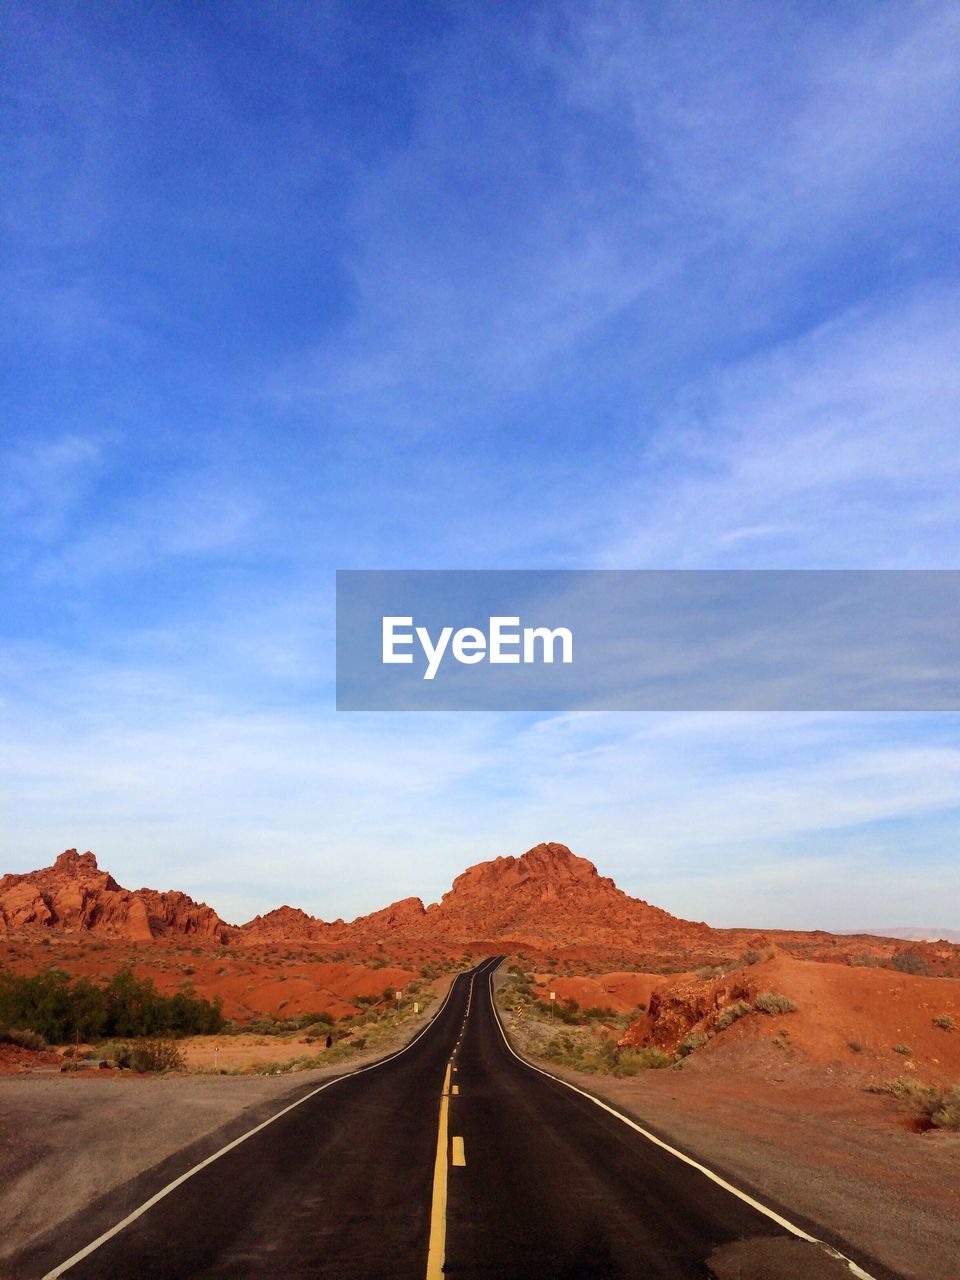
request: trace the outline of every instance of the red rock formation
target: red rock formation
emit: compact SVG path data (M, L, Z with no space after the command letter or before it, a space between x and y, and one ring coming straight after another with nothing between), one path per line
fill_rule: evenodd
M438 942L458 946L501 941L541 948L582 944L611 945L632 950L694 945L711 931L705 925L689 923L620 891L611 879L599 875L593 864L559 844L540 844L520 857L500 857L470 868L458 877L439 903L425 908L419 897L408 898L353 921L328 924L285 906L241 927L240 935L248 940L322 940L354 948L389 942L420 943Z
M309 942L329 939L330 931L336 927L299 909L284 905L253 919L241 927L239 932L243 939L251 942L272 941L296 941Z
M542 948L581 944L610 945L646 950L656 947L694 945L711 931L704 924L684 921L659 908L625 894L610 878L600 876L594 865L559 843L539 844L520 857L500 857L469 869L456 879L439 904L428 908L423 922L429 935L466 942L476 939L504 939Z
M418 897L410 897L394 903L387 907L346 924L339 920L333 927L335 940L354 944L379 942L399 938L421 941L428 935L424 928L426 912L423 902Z
M749 950L765 952L772 944L798 957L850 964L891 964L938 976L960 976L960 948L949 943L907 943L900 940L772 930L758 936L755 929L712 929L703 923L684 920L621 891L611 879L599 875L593 864L558 843L537 845L520 857L499 857L472 867L459 876L439 903L425 907L419 898L408 898L350 922L326 922L291 906L280 907L237 929L224 923L213 909L176 891L126 890L98 867L94 854L66 850L50 868L0 879L0 929L17 932L51 929L108 934L132 940L186 937L200 941L321 943L359 952L379 946L418 949L440 946L459 954L466 950L560 952L623 967L691 969L716 960L728 965Z
M166 934L182 934L221 940L228 929L212 909L176 891L162 893L149 889L131 891L123 888L106 872L100 870L93 852L64 851L52 866L21 875L11 874L0 879L0 922L9 932L37 927L76 932L96 931L137 941L148 941Z
M184 893L174 890L162 892L147 888L134 891L133 896L144 903L152 937L172 933L223 942L230 931L214 910L205 903L198 903Z

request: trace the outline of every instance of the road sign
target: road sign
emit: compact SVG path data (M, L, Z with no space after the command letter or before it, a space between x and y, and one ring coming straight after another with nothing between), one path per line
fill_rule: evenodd
M557 997L557 993L554 991L550 991L549 995L551 1001L555 1001Z

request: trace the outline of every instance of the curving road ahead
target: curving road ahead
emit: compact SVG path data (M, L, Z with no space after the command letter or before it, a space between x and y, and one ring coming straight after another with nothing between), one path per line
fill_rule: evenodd
M507 1042L492 1000L491 978L499 957L458 978L438 1015L408 1048L381 1063L293 1095L293 1102L245 1134L224 1133L220 1148L189 1166L168 1161L119 1195L108 1196L16 1262L13 1277L80 1280L297 1280L350 1277L364 1280L655 1280L823 1280L854 1276L894 1280L887 1271L861 1260L859 1267L809 1239L815 1232L731 1186L611 1108L518 1059Z

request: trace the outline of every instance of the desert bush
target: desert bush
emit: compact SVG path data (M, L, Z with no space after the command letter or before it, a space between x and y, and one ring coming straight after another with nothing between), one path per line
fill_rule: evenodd
M326 1011L314 1012L304 1013L298 1016L296 1020L301 1028L313 1028L320 1024L330 1027L334 1024L335 1020L332 1014Z
M707 1043L708 1038L703 1032L691 1032L681 1041L677 1048L677 1055L682 1058L687 1056Z
M615 1074L628 1076L636 1074L642 1070L665 1068L673 1064L670 1056L658 1048L653 1047L638 1049L623 1049L616 1055Z
M127 1068L131 1067L131 1045L125 1042L109 1041L97 1044L97 1055L115 1066Z
M136 1042L131 1049L129 1064L135 1071L159 1073L175 1070L181 1070L186 1066L184 1056L174 1041L163 1039L143 1039Z
M557 1018L568 1025L580 1025L583 1021L578 1003L572 999L565 1000L554 1000L547 1002L545 1006L553 1017Z
M0 968L0 1024L33 1030L52 1043L64 1043L79 1036L87 1041L115 1037L213 1033L220 1030L223 1022L219 999L212 1003L185 990L168 997L158 993L151 979L138 979L127 965L101 984L87 978L71 979L68 974L56 968L25 977Z
M905 1105L923 1126L955 1131L960 1131L960 1085L949 1087L925 1085L910 1077L900 1077L893 1080L869 1086L869 1092L889 1094Z
M900 1043L892 1046L892 1051L903 1056L910 1056L912 1052L911 1046L903 1043Z
M754 1006L746 1000L740 1000L720 1010L716 1023L718 1030L725 1030L736 1021L754 1011Z
M36 1032L28 1029L11 1027L0 1031L0 1043L5 1043L32 1050L42 1050L47 1048L47 1042L43 1036Z
M583 1017L589 1020L608 1021L616 1020L618 1016L616 1010L608 1006L591 1006L583 1010Z
M773 957L773 951L769 949L760 950L756 949L749 949L741 955L741 964L745 966L751 966L769 959Z
M793 1000L784 994L771 992L764 992L757 996L755 1003L756 1009L769 1015L786 1013L796 1011L797 1005Z
M921 956L914 952L903 952L893 957L891 964L892 968L902 973L917 976L930 976L929 967Z
M900 1101L912 1102L925 1093L928 1087L912 1077L902 1076L888 1081L875 1083L867 1086L867 1092L882 1094L888 1094Z
M956 1020L949 1014L944 1013L936 1016L932 1020L934 1025L946 1031L952 1031L956 1029Z

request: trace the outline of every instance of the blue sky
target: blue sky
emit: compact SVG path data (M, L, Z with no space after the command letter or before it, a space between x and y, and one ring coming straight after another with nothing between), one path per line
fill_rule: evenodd
M434 899L466 863L560 838L631 891L697 919L802 926L941 924L956 881L960 728L953 717L346 715L333 712L333 576L336 568L960 567L959 223L960 17L955 4L413 4L11 5L3 15L5 337L3 363L2 627L4 871L41 865L67 844L93 848L123 883L183 887L237 920L288 899L328 917L365 911L412 892Z

